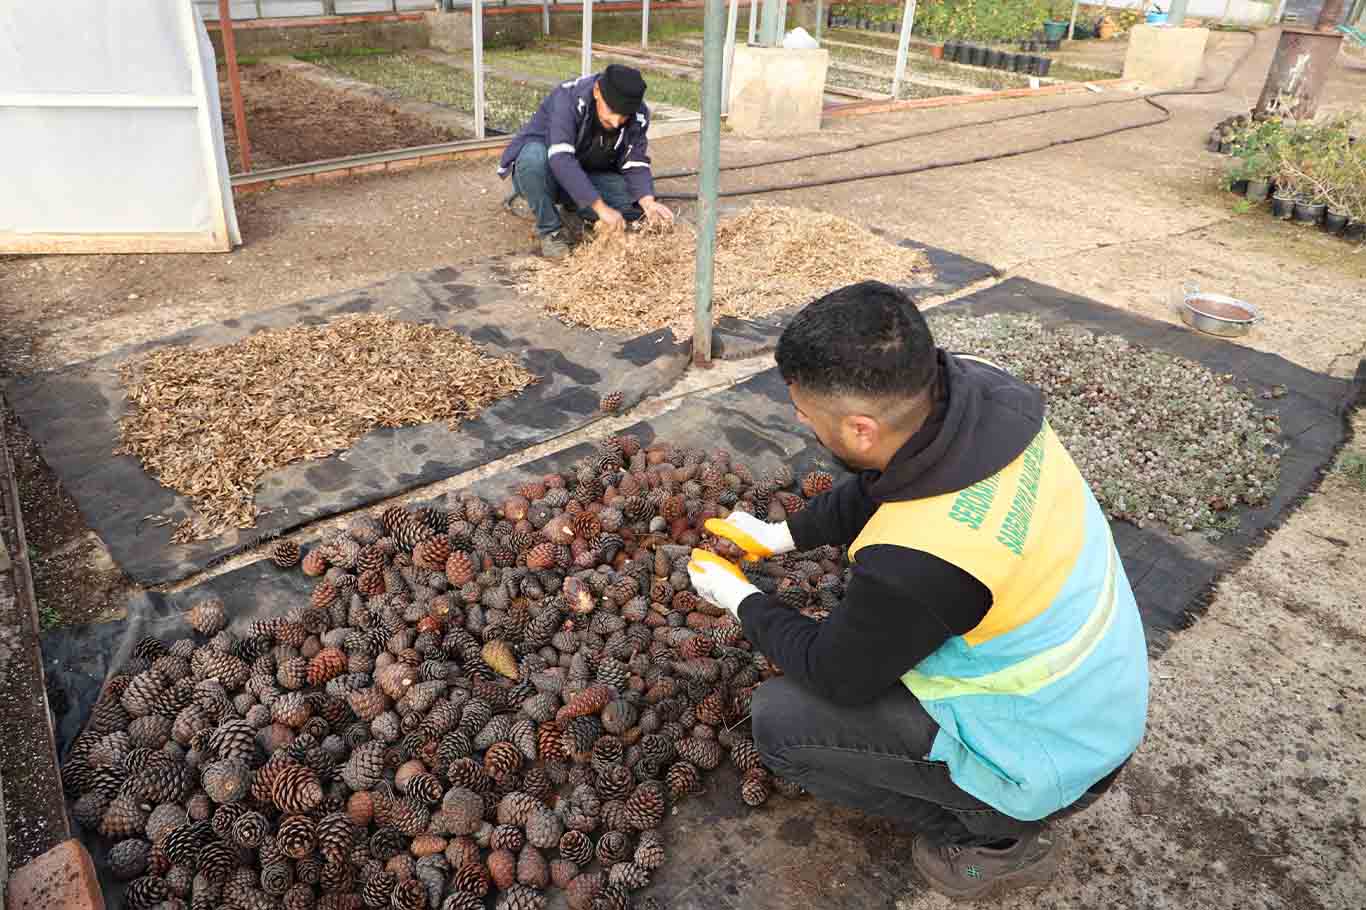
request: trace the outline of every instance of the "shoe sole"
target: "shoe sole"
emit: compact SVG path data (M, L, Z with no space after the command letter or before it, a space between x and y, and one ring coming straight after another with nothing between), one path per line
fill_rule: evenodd
M1044 887L1056 876L1059 866L1056 844L1039 864L1008 873L976 888L954 888L930 875L922 864L916 851L912 851L913 866L935 890L953 899L968 901L982 900L998 894L1033 887Z

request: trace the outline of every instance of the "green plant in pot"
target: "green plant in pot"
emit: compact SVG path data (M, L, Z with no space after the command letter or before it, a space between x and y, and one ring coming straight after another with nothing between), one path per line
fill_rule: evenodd
M1048 4L1048 16L1043 25L1045 39L1049 41L1059 41L1065 37L1070 20L1071 3L1062 2L1062 0L1054 0Z
M1235 164L1228 172L1225 179L1229 187L1246 182L1245 194L1251 202L1264 202L1270 193L1271 183L1277 172L1277 163L1271 153L1265 149L1246 152L1235 159Z

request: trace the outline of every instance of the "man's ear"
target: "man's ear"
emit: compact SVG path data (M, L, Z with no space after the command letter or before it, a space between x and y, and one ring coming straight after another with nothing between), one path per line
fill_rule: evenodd
M866 452L876 448L881 439L882 427L879 421L872 416L857 414L852 414L844 417L842 421L845 431L845 443L853 450L859 452Z

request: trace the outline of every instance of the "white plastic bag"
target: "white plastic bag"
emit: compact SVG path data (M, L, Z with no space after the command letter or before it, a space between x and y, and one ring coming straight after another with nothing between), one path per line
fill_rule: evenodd
M782 44L785 49L817 49L820 45L803 27L797 27L785 35Z

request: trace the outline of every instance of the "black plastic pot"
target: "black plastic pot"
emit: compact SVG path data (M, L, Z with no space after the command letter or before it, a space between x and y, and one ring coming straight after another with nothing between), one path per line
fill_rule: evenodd
M1006 71L1015 71L1018 65L1019 54L1012 52L1004 52L1001 68Z
M985 65L987 50L985 47L973 44L970 50L970 64L976 66L981 66Z
M1230 191L1238 195L1247 195L1249 185L1249 181L1245 180L1241 180L1239 181L1234 181L1230 187Z
M1030 55L1025 72L1031 75L1040 75L1041 63L1043 58L1037 55Z
M1051 67L1051 58L1047 57L1040 57L1039 69L1037 75L1042 76L1047 76Z
M1002 68L1004 57L1004 52L998 49L993 49L988 52L987 66L996 69Z
M1343 236L1348 240L1354 242L1360 242L1366 240L1366 222L1357 221L1353 221L1348 223Z
M949 62L955 62L957 56L958 42L953 40L946 40L942 46L942 60Z
M1059 50L1061 44L1060 40L1049 40L1045 42L1047 50Z
M1294 206L1294 219L1297 223L1315 225L1322 221L1326 213L1326 205L1322 203L1306 203L1297 201Z
M1335 212L1329 209L1325 216L1323 224L1325 230L1332 234L1339 235L1344 233L1348 223L1349 217L1347 212Z
M1245 192L1246 197L1249 201L1258 203L1263 202L1267 199L1270 189L1270 184L1268 180L1264 179L1256 180L1246 181L1247 186Z
M1285 195L1278 193L1273 196L1272 203L1272 212L1274 217L1284 220L1289 220L1293 215L1295 204L1295 200L1293 195Z

